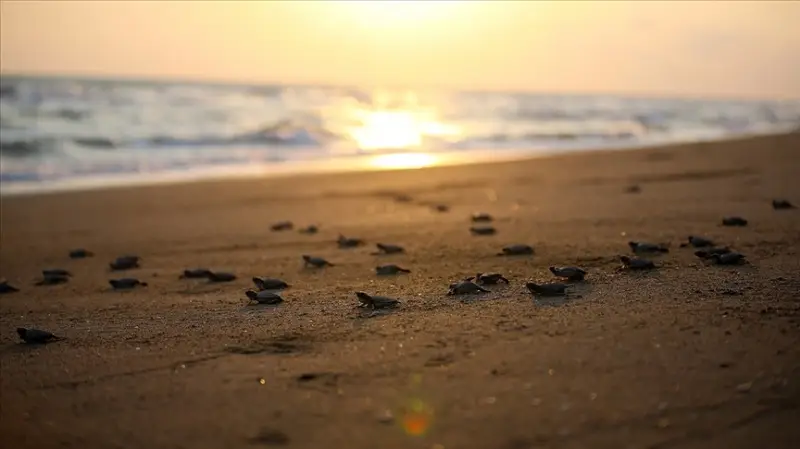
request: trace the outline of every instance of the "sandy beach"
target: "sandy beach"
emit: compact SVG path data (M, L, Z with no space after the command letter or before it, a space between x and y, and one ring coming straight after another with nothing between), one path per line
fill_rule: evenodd
M638 150L597 152L499 163L410 170L219 181L2 198L0 275L22 291L0 296L1 440L4 448L222 448L226 447L500 449L559 448L800 448L800 209L773 211L770 200L781 197L800 205L800 133ZM534 300L524 287L526 281L552 281L550 265L584 267L590 274L563 300ZM707 237L747 255L748 265L729 267L708 265L680 246L689 234ZM619 254L629 254L628 240L669 244L670 252L652 258L660 268L648 273L617 272ZM253 276L279 277L291 284L278 307L248 306L244 296ZM511 285L489 286L490 293L464 299L445 295L450 283L478 272L501 272ZM355 290L400 299L398 309L374 316L356 308ZM238 280L219 284L177 278L184 269L201 267L236 273ZM46 329L66 339L43 346L19 345L15 327ZM496 236L473 236L468 232L474 211L493 214ZM44 268L64 268L75 274L67 284L33 287ZM129 252L142 257L141 268L119 273L108 272L109 261ZM150 285L127 292L110 291L108 279L134 276ZM412 270L407 276L377 277L374 267L390 262ZM503 245L532 244L533 256L497 257ZM336 266L320 269L303 269L301 253L324 257ZM373 256L375 242L403 245L406 254ZM339 249L335 242L338 234L365 239L364 247ZM721 227L722 216L745 216L748 227ZM68 250L82 247L94 251L96 257L71 261ZM296 229L272 233L270 224L291 219ZM296 228L312 224L321 227L316 235L300 234ZM449 206L447 213L434 210L436 203ZM624 191L635 183L640 193Z

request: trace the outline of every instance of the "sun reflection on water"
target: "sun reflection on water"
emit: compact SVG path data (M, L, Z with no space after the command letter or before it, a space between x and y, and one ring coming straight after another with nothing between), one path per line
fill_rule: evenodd
M370 165L375 168L382 169L409 169L429 167L437 165L438 158L432 154L415 152L413 153L399 153L379 155L375 156L370 159Z
M393 149L402 150L425 148L425 140L430 138L439 139L460 135L460 131L455 127L446 125L438 121L434 113L421 110L361 110L356 115L360 126L350 129L350 135L360 149L365 151Z

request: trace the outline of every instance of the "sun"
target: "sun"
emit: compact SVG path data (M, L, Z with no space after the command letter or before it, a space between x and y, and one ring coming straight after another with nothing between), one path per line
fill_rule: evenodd
M449 16L469 2L457 1L443 1L431 0L427 1L413 0L396 0L346 1L335 2L363 25L373 28L406 28L417 27L428 22L444 22Z

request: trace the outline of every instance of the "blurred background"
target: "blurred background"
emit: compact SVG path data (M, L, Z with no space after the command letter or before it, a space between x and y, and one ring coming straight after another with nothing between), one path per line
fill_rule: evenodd
M800 2L356 1L158 1L9 1L0 1L0 184L4 193L187 179L309 171L408 168L567 151L579 151L709 139L794 129L800 124Z

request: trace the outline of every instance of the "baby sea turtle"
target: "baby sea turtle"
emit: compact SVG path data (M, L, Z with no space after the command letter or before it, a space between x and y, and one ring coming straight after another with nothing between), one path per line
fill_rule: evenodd
M501 282L509 284L509 280L499 273L477 273L474 277L470 277L465 279L465 281L473 281L481 285L495 285Z
M4 280L0 281L0 294L4 294L17 292L20 290L15 287L10 284L9 284L7 280Z
M308 255L302 255L304 262L305 267L311 266L315 267L320 268L328 266L334 266L333 264L322 258Z
M69 281L69 276L59 275L45 275L42 279L36 282L35 285L40 286L52 285L56 285L66 283Z
M299 232L303 234L316 234L319 230L317 226L315 225L310 225L308 226L300 229Z
M78 249L74 249L69 251L69 257L72 259L77 259L86 258L94 256L94 253L85 249L80 248Z
M493 235L497 233L496 229L494 227L488 226L472 226L474 227L470 227L470 232L474 235Z
M644 242L629 241L628 245L633 253L637 254L648 253L665 253L669 252L668 248L662 245Z
M402 268L397 265L390 264L388 265L382 265L375 268L377 275L395 275L401 273L410 273L411 271L407 269Z
M111 285L113 289L121 290L132 289L138 286L144 287L148 285L147 283L134 278L121 278L119 279L115 279L109 280L109 284Z
M58 276L69 277L73 275L68 271L64 269L46 269L41 271L44 277L53 276Z
M366 243L362 239L356 238L349 238L339 234L338 240L337 238L337 243L340 248L351 248L360 246Z
M293 229L294 224L290 221L281 221L271 225L271 227L270 227L272 231L284 231Z
M691 246L696 248L700 248L714 246L714 242L707 238L695 236L687 236L687 243L682 244L682 246Z
M269 278L253 277L252 280L255 286L261 291L266 290L278 290L288 288L289 284L284 281L280 279L274 278Z
M43 344L63 340L63 337L58 337L47 331L36 329L17 328L16 331L20 338L27 344Z
M441 213L448 212L450 209L450 207L444 204L436 204L431 207L436 211Z
M197 268L195 269L190 269L184 270L182 275L178 278L183 279L202 279L207 278L211 272L209 269L203 268Z
M209 271L206 277L209 281L214 283L225 282L229 282L233 281L238 278L235 274L227 272L219 272Z
M508 246L502 248L502 252L498 253L499 256L532 255L535 252L531 246L523 244L516 244Z
M474 282L465 280L450 285L448 295L465 295L481 293L486 293L490 292Z
M783 199L773 199L772 202L772 206L774 210L778 210L793 209L797 207L787 200Z
M126 256L121 256L116 259L109 264L111 270L125 270L129 269L138 268L140 259L138 256L130 255L124 255Z
M631 270L645 270L652 269L656 268L655 264L650 260L634 257L633 258L626 256L620 256L620 260L623 264L623 268Z
M378 248L378 252L385 254L391 254L402 253L405 251L403 247L396 245L390 244L376 243L376 247Z
M564 278L573 281L582 281L588 273L584 270L577 267L565 267L557 268L559 267L550 266L549 269L553 275L557 277Z
M401 301L392 298L381 296L370 295L364 292L355 292L360 304L357 307L376 309L391 308L397 307Z
M741 264L745 262L745 256L742 254L734 252L730 252L726 253L720 254L715 254L711 256L710 260L714 261L715 264L720 265L734 265Z
M490 214L482 212L477 212L472 214L471 218L472 222L490 222L494 219L493 218Z
M568 284L557 283L553 283L537 284L533 282L526 283L526 288L533 294L539 296L562 296L566 295L566 291L569 286Z
M748 226L748 221L742 217L736 216L732 216L730 217L724 217L722 220L722 226L739 227Z
M641 193L642 190L640 186L636 184L635 184L627 186L624 190L624 192L630 194L636 194Z
M248 289L245 293L249 300L257 302L259 304L265 304L272 305L277 304L283 302L283 298L278 294L270 291L264 290L257 292Z
M704 259L709 259L715 255L719 255L731 252L731 250L727 247L714 247L709 249L703 250L699 250L694 253L697 257Z

